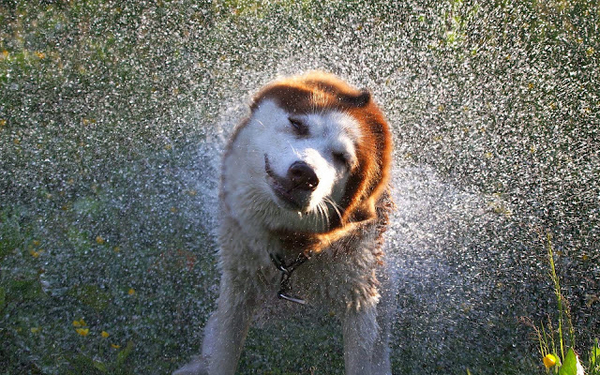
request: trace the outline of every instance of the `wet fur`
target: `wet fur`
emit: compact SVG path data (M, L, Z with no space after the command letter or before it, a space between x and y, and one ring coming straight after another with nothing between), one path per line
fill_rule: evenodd
M385 230L391 205L388 188L392 143L387 123L368 92L355 89L334 76L322 73L311 73L276 81L266 86L255 96L250 108L250 116L239 125L231 139L224 157L220 198L220 226L219 230L221 279L217 310L207 323L201 356L175 373L223 375L235 373L245 337L254 314L266 297L275 295L279 287L280 273L271 262L269 254L277 254L290 261L302 253L313 255L311 259L295 271L292 277L293 291L310 303L336 310L342 321L346 375L390 374L388 335L394 294L382 247L382 235ZM316 187L302 180L306 186L296 187L286 179L294 160L300 160L310 166L318 179ZM310 128L309 136L305 135L299 126Z

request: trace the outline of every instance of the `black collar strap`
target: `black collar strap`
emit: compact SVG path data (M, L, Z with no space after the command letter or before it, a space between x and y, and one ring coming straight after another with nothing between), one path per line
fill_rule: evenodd
M278 293L278 298L303 305L307 304L305 300L291 296L289 293L291 290L290 279L293 271L310 259L312 252L307 253L301 252L298 256L295 261L294 261L288 265L285 264L282 256L278 254L275 255L271 253L269 254L272 261L276 268L281 272L280 289Z

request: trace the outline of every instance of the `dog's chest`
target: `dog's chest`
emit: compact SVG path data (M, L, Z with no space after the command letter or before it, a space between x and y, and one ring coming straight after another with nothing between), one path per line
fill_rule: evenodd
M289 282L285 291L288 296L306 301L308 305L325 307L329 309L340 310L375 304L377 303L379 297L378 288L379 284L376 277L377 269L381 264L376 252L371 249L374 244L358 242L356 247L349 249L327 249L322 253L314 256L297 267L289 277ZM294 303L284 300L280 300L280 303Z

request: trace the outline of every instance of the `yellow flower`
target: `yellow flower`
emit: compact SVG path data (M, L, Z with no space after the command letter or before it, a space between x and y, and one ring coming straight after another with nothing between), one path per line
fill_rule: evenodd
M85 337L86 336L89 334L89 328L77 328L76 331L78 334Z
M548 354L543 358L543 362L546 368L549 369L554 366L555 366L557 362L557 358L552 354Z
M121 346L116 344L112 344L111 342L111 347L115 349L119 349Z
M97 121L95 119L91 118L82 118L82 124L85 125L95 124ZM85 68L84 71L82 72L85 72Z
M132 288L130 288L128 292L129 295L133 295L135 294L135 290Z
M30 250L30 254L32 257L37 259L40 255L41 255L42 251L38 251Z
M30 329L31 333L37 333L41 331L41 327L33 327Z
M82 319L78 321L76 320L72 322L73 326L78 327L82 327L87 326L87 325L83 319Z
M101 335L103 338L108 338L110 335L108 332L104 331L103 332L102 330Z
M592 56L593 55L595 51L593 47L589 47L586 51L586 55L588 56Z
M102 236L97 236L95 240L96 242L96 243L100 244L104 244L105 242L104 238L100 237Z

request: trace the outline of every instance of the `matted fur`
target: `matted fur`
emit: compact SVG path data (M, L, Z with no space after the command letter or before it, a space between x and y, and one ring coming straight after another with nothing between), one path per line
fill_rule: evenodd
M280 274L269 257L275 255L289 262L304 253L312 257L296 270L291 278L293 291L311 304L325 305L338 311L343 327L346 374L390 374L388 340L391 308L394 295L382 249L382 234L386 227L391 204L388 191L392 144L390 131L383 115L367 91L355 89L335 76L315 71L306 75L278 80L261 89L252 101L249 117L240 123L229 143L223 161L220 201L221 222L219 228L221 279L218 307L206 327L202 355L175 373L223 375L235 373L245 337L256 308L278 291Z

